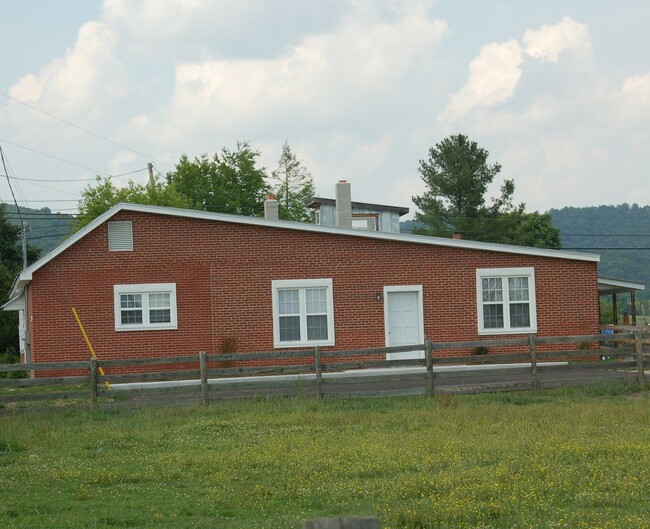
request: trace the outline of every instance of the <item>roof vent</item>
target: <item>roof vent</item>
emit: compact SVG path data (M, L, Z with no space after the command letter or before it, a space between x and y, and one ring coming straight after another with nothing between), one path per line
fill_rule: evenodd
M108 223L108 241L109 251L133 251L133 246L132 221L113 221Z

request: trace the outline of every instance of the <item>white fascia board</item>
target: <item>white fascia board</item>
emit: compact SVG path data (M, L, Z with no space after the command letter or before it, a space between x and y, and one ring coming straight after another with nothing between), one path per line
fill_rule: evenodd
M7 302L0 307L4 311L17 311L25 309L25 299L23 294L20 294L12 298Z
M53 259L109 219L122 211L129 211L177 217L188 218L300 231L331 234L418 244L535 256L584 261L599 262L601 257L597 254L515 246L493 243L407 234L396 234L350 228L330 227L292 221L276 220L177 208L126 203L119 203L92 221L83 228L69 237L60 245L21 272L12 289L11 297L15 297L32 278L32 273Z
M120 203L99 216L81 229L73 234L57 247L53 249L38 260L20 272L13 285L10 293L10 297L14 297L22 292L25 285L32 281L33 272L37 270L53 259L86 235L95 229L108 219L124 208L128 204Z
M635 290L645 290L645 284L641 283L624 280L614 279L602 277L598 277L598 282L599 290L606 290L611 289L613 290L620 289L624 291Z

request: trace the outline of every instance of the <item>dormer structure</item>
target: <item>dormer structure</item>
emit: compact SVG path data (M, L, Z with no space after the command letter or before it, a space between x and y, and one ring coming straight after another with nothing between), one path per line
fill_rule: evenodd
M336 226L392 233L400 233L400 217L408 213L410 208L351 201L350 183L340 180L336 185L336 199L315 197L306 205L315 211L315 224L332 227Z

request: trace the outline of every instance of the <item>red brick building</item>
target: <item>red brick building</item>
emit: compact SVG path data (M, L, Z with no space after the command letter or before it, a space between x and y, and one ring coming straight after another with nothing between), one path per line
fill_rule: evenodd
M90 356L71 309L75 307L99 358L134 358L222 352L250 352L314 347L345 349L421 343L426 339L450 341L533 333L541 336L591 334L599 332L597 255L325 226L151 206L120 204L111 209L19 275L6 308L23 311L21 332L28 362L85 360Z

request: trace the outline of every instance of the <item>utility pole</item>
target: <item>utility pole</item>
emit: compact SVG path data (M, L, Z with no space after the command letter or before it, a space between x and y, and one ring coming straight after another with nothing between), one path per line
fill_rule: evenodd
M154 184L153 165L150 161L148 164L149 178L149 185L151 186L155 185Z
M28 297L28 287L26 284L23 291L24 305L24 309L19 311L19 331L21 343L24 349L24 363L31 363L31 343L29 329L30 328L29 321L27 317ZM22 221L21 238L22 246L23 270L27 268L27 234L29 231L29 226L27 222Z
M30 230L29 226L27 222L22 222L21 239L22 237L22 249L23 265L23 269L27 268L27 234Z

